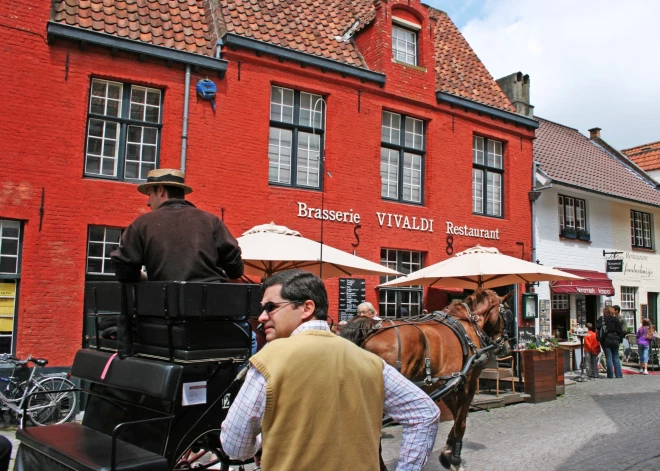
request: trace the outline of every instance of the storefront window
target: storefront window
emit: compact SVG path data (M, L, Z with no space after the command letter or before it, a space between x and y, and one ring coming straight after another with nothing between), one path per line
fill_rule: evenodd
M20 272L22 227L20 221L6 220L0 219L0 353L13 353L13 344L16 307L18 288L20 280Z
M380 298L379 315L382 317L391 317L400 318L416 316L421 314L423 291L422 286L407 287L384 289L380 289ZM422 253L420 252L395 250L391 249L381 249L381 264L404 274L409 274L422 268ZM385 276L381 278L381 284L396 278L396 276L389 277Z
M569 294L552 294L552 310L569 310Z

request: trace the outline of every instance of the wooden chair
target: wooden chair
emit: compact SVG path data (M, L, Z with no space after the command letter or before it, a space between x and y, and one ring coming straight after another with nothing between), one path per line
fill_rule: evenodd
M496 396L499 396L499 389L500 380L511 379L512 388L511 388L512 392L515 392L515 368L513 356L510 356L498 358L493 355L491 355L480 375L477 385L477 394L479 394L479 384L481 379L495 380L496 384Z

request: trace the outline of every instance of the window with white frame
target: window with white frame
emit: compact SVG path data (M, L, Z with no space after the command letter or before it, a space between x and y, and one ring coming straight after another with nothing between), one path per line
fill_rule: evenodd
M379 315L382 317L397 317L395 318L415 316L421 314L423 291L422 286L412 286L414 287L390 288L380 288L380 298ZM422 252L406 251L391 249L381 249L381 264L392 269L404 274L409 274L422 268ZM396 276L383 276L380 283L384 283L398 277Z
M419 204L423 203L423 180L425 137L424 121L415 118L383 110L382 117L381 140L381 197L388 199Z
M578 230L587 231L586 202L584 199L580 199L563 195L558 195L558 202L559 204L558 209L560 230L563 231L568 228Z
M87 126L87 136L85 156L85 176L125 180L145 180L149 171L158 167L158 159L161 124L162 92L157 89L100 79L92 79L91 84Z
M569 294L563 294L552 294L552 310L570 310L569 298Z
M631 224L631 243L633 247L652 249L653 247L653 242L652 219L651 214L634 210L630 210Z
M393 25L392 30L392 51L393 59L407 64L416 65L418 64L417 57L417 32L398 25Z
M625 319L628 326L633 326L636 310L636 299L637 287L631 287L621 286L621 312Z
M21 268L21 259L22 225L20 221L0 219L0 336L0 353L14 353L14 330L18 288L20 282Z
M5 274L19 274L20 237L21 225L20 221L8 220L4 220L0 219L0 273Z
M473 213L489 216L503 217L503 143L479 136L473 136Z
M279 185L307 188L320 188L322 184L322 174L324 127L324 101L321 96L272 85L271 90L269 147L269 183Z
M114 228L101 226L89 226L88 233L87 262L87 269L86 271L88 275L112 275L115 273L113 261L110 257L111 252L118 248L123 230L118 228Z

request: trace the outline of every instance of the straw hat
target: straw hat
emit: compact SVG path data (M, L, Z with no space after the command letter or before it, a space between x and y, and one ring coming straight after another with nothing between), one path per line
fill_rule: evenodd
M149 171L147 178L147 182L140 185L136 188L139 192L146 195L148 188L160 185L167 186L178 187L184 189L184 194L192 193L193 189L184 183L185 179L184 173L179 170L162 168Z

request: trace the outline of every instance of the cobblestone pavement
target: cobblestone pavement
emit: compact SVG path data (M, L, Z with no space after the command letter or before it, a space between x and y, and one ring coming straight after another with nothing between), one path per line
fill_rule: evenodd
M660 375L627 375L622 379L599 379L567 386L565 395L552 402L537 404L520 404L492 410L469 413L462 452L463 464L467 471L530 471L534 470L627 471L660 470ZM383 456L389 470L395 470L400 442L401 426L384 429ZM423 471L443 470L438 458L453 422L442 422L434 450Z

